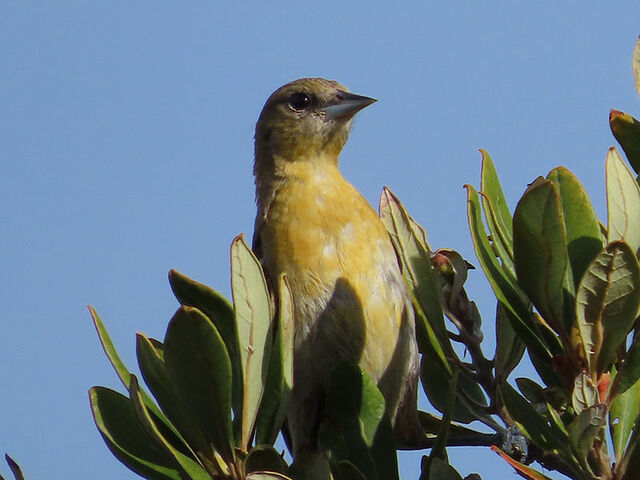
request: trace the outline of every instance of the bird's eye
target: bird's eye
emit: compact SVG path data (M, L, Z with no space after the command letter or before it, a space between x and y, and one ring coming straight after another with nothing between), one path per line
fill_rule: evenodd
M311 97L309 94L302 92L296 92L290 97L289 105L295 110L301 111L307 108L311 105L312 101Z

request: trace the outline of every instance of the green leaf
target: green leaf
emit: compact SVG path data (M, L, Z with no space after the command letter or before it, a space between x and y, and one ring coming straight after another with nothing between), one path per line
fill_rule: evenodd
M571 318L564 318L563 287L568 260L565 231L559 195L553 183L539 178L527 190L517 205L514 215L514 252L516 273L520 284L537 309L548 324L565 339L570 338Z
M108 359L112 365L118 377L126 389L129 390L130 375L129 371L120 358L107 331L96 310L92 307L88 306L91 316L102 346ZM145 391L141 391L142 398L147 408L153 412L164 423L167 428L174 429L174 428L164 414Z
M444 321L442 306L442 294L439 280L431 262L430 256L425 243L424 231L415 223L399 200L389 189L385 187L380 198L379 211L380 217L390 235L393 244L401 263L403 275L409 287L416 310L416 332L421 350L435 361L440 363L442 368L450 375L452 371L447 358L447 354L451 353L451 347Z
M636 421L640 413L640 381L637 381L631 388L627 388L625 392L617 396L611 404L609 412L609 426L612 439L615 458L620 461L626 449L628 441Z
M577 318L579 330L592 377L597 377L597 373L605 371L615 357L617 348L622 344L637 317L640 306L640 268L636 257L627 244L618 240L606 246L591 263L579 286L576 299Z
M507 318L513 314L501 303L497 301L496 318L496 349L494 358L497 380L506 380L515 367L519 364L523 356L525 349L525 345L512 326L517 320Z
M640 172L640 122L630 115L625 113L611 108L609 118L610 127L614 136L624 151L629 162L636 173Z
M569 286L573 294L589 264L601 250L603 246L603 242L599 221L587 194L584 188L572 172L564 167L557 167L550 172L546 178L554 184L560 199L566 235L566 241L569 264L568 277L572 280Z
M272 445L275 441L285 418L290 396L293 386L293 365L294 343L294 307L292 294L285 276L283 273L279 280L279 316L271 353L269 366L259 413L256 422L256 443Z
M567 428L572 447L573 447L576 455L582 461L583 465L587 465L587 455L592 446L596 438L602 431L606 421L606 416L607 404L596 404L584 410L571 422Z
M131 374L130 388L129 392L132 405L137 417L147 432L165 451L168 455L174 459L187 476L187 478L194 480L210 480L210 476L197 460L186 455L181 452L172 445L163 434L160 429L158 424L154 421L153 417L142 401L138 383L135 376Z
M470 230L476 255L489 282L497 298L512 314L509 318L514 329L529 348L540 358L552 358L551 349L560 350L560 345L549 346L539 332L535 324L534 318L528 306L528 301L517 285L515 285L502 268L497 259L489 243L482 219L480 204L477 192L471 185L466 185L467 193L467 212Z
M168 456L164 452L150 436L140 423L134 411L131 401L123 395L110 389L102 387L94 387L89 390L91 407L95 423L106 444L117 459L133 471L146 478L154 480L181 480L178 465Z
M162 410L170 420L172 425L177 426L173 430L174 434L178 437L186 448L192 448L207 455L211 455L211 448L195 420L180 399L176 392L175 387L165 367L163 359L150 340L144 334L138 333L136 337L136 351L140 370L144 379Z
M616 390L613 394L621 394L634 385L640 380L640 337L636 337L625 356L624 362L618 374L617 385Z
M244 377L244 387L242 417L242 434L241 445L243 449L248 450L254 431L255 422L262 397L267 374L273 333L271 325L272 314L267 284L260 263L244 240L243 235L239 235L232 242L231 251L232 289L240 349L241 364Z
M512 418L527 437L531 439L538 447L544 450L553 450L555 449L567 452L567 443L568 439L560 429L558 429L554 423L549 424L545 418L535 410L535 408L508 383L504 382L500 384L499 389L504 404Z
M573 408L578 415L585 410L599 403L599 395L597 387L593 381L591 376L585 371L581 371L576 377L574 381L574 387L572 393L571 400Z
M428 358L423 357L421 363L421 373L422 387L430 402L436 409L442 413L446 413L451 387L451 379L440 369L438 364L430 362ZM478 419L479 413L473 410L472 406L467 403L463 400L463 395L479 406L485 406L488 404L480 385L462 374L457 381L457 395L453 409L450 414L452 419L455 421L467 424Z
M197 309L183 306L179 308L169 324L165 339L165 365L181 401L189 410L205 436L226 461L231 461L234 457L232 448L231 405L231 365L225 345L215 326Z
M608 153L606 163L607 202L608 218L608 242L610 243L616 240L624 240L631 248L633 252L637 255L640 245L640 189L633 174L619 155L616 149L612 147Z
M260 445L250 450L244 462L246 473L263 471L283 473L287 471L288 467L282 456L271 446L264 445Z
M238 341L238 334L233 307L225 297L208 286L193 280L173 269L169 273L169 280L171 288L178 301L183 305L197 308L215 325L224 341L232 364L232 376L233 380L232 397L234 414L239 417L241 415L243 387L243 378Z
M503 268L513 277L515 276L515 271L513 263L513 242L512 219L495 167L491 158L487 152L481 149L482 158L481 185L482 203L486 221L490 232L492 241L501 260Z

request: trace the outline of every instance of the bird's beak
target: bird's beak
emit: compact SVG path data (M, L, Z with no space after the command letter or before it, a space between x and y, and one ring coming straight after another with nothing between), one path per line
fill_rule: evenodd
M369 97L353 94L348 92L340 91L335 103L330 105L325 108L325 120L333 120L343 118L349 118L362 109L378 100Z

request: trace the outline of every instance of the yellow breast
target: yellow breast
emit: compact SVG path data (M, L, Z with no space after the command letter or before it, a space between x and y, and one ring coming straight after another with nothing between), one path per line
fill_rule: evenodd
M296 344L299 349L310 338L325 350L324 355L344 357L358 362L378 381L392 357L399 331L403 309L411 308L388 234L376 213L355 188L342 177L337 167L300 162L289 165L285 181L276 192L270 205L260 238L262 243L263 261L266 271L274 277L282 272L287 273L293 294L296 312ZM376 348L366 348L373 342Z

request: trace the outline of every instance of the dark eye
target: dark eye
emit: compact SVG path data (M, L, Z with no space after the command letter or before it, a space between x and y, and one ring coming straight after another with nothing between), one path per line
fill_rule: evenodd
M299 110L299 111L303 110L307 108L311 105L312 101L311 97L309 94L301 92L297 92L292 95L290 99L289 104L294 110Z

